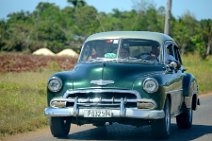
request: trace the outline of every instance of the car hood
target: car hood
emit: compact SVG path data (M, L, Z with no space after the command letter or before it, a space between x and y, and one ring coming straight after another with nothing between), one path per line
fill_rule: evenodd
M69 80L67 80L68 82L71 78L72 84L72 89L76 89L97 88L108 88L127 89L131 89L133 88L133 84L136 79L139 79L147 75L157 73L162 71L162 65L137 64L107 63L96 63L94 64L77 64L76 66L69 76Z

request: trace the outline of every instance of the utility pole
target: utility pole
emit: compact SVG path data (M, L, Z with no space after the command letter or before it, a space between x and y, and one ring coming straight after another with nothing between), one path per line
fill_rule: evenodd
M166 13L165 22L164 33L168 35L170 34L170 28L171 14L172 0L167 0L166 7Z

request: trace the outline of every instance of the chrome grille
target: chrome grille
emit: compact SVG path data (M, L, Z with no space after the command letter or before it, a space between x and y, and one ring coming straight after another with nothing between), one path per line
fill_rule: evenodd
M96 107L94 108L108 107L119 108L122 101L126 108L127 107L136 107L137 101L137 96L138 96L135 91L121 90L100 90L94 89L96 90L90 90L74 91L76 92L71 91L66 93L65 95L68 100L66 107L67 106L74 106L75 101L76 102L77 106L81 108L86 107Z

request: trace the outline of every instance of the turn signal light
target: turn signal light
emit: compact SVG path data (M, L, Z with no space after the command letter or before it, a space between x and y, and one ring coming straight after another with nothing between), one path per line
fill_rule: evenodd
M156 108L156 103L154 101L150 100L138 100L137 103L137 108L140 109L152 109Z

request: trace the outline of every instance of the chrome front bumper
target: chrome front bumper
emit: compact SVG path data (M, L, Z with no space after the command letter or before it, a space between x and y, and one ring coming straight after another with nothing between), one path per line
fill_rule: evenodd
M49 117L78 117L89 118L93 117L100 118L125 118L148 119L160 119L165 117L164 111L162 110L156 110L154 109L158 106L157 105L154 100L141 98L140 97L136 91L117 90L113 90L91 89L93 90L75 91L70 91L66 92L65 96L60 98L55 98L50 101L50 107L49 107L44 110L44 114ZM102 112L109 111L109 116L91 116L91 117L86 114L87 113L92 113L92 111L98 111ZM108 93L108 95L116 93L119 95L115 97L114 95L106 97L101 97L101 95L96 95L96 97L91 96L89 97L90 92L91 93ZM87 97L81 97L76 96L67 98L69 96L76 93L82 93L83 95L85 92ZM118 96L121 94L129 94L132 98L120 97ZM134 104L133 107L129 107L125 106L128 104ZM67 107L65 106L69 105L67 103L71 104L73 106ZM136 96L133 99L132 96L132 95ZM134 105L137 104L137 107Z
M112 115L110 118L115 118L119 117L128 118L145 119L161 119L165 117L164 111L162 110L153 110L145 109L129 108L125 108L124 112L118 109L108 109L111 111ZM54 108L48 107L50 108L46 108L44 111L45 116L52 117L84 117L86 109L87 110L91 110L87 108L88 109L82 108L84 109L77 109L77 110L71 107L65 108Z

